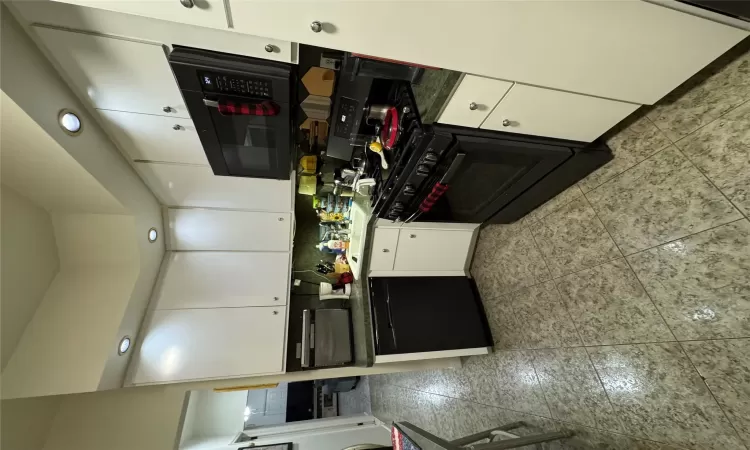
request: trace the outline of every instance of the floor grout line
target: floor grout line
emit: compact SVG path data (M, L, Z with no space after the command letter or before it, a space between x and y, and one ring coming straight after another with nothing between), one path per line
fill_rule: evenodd
M547 417L527 412L515 410L500 406L478 402L459 397L454 397L447 395L436 393L390 383L384 383L385 385L427 394L456 400L481 406L486 406L504 411L527 415L554 422L571 425L601 432L623 436L641 441L651 442L679 447L679 444L675 444L667 442L659 441L635 435L609 430L608 429L592 427L551 417Z

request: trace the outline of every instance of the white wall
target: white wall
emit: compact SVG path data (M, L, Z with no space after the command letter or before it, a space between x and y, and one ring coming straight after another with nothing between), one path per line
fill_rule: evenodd
M190 391L188 413L183 429L183 441L199 438L207 438L235 434L242 431L244 425L243 418L243 413L246 406L247 396L247 391L215 392L211 390Z
M0 447L4 450L42 450L49 436L52 424L57 414L62 401L62 396L51 396L22 399L2 400L0 408L1 413L0 426Z
M32 318L46 291L59 269L59 262L52 221L48 212L5 185L1 185L0 214L1 219L0 230L1 235L0 244L1 251L0 272L0 309L3 313L0 317L0 371L4 369L21 337L26 326Z

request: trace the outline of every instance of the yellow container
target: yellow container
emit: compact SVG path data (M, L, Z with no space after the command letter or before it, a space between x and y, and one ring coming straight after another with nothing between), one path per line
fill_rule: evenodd
M317 163L317 156L303 156L300 160L300 165L302 169L302 173L312 174L316 173Z
M308 176L302 175L300 178L298 189L298 194L309 195L313 195L316 193L317 183L317 176Z

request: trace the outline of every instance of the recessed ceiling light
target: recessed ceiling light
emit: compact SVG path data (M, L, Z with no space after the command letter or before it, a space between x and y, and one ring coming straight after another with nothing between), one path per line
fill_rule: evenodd
M157 240L158 234L157 230L155 228L151 228L148 232L148 238L149 242L153 243L154 242Z
M129 336L124 336L121 340L118 346L118 354L121 355L125 354L128 350L129 349L131 344L131 340Z
M80 119L77 114L72 111L67 109L62 109L58 116L59 124L67 134L74 136L80 134L82 130L82 123Z

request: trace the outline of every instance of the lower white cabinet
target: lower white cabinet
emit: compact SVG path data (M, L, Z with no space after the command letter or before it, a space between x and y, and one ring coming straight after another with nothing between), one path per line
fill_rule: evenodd
M459 276L465 274L467 265L471 258L478 230L480 224L450 223L434 223L424 222L404 224L395 224L381 219L374 229L370 256L369 275L374 276Z
M480 128L486 129L587 142L593 141L636 110L641 105L566 92L515 83L483 123Z
M291 211L294 186L294 174L287 180L279 180L239 177L215 176L209 165L201 166L138 162L134 165L156 197L166 206L217 208L277 211Z
M473 231L452 230L405 229L400 230L397 249L393 266L393 271L464 271L469 251L472 245Z
M262 306L282 306L286 304L288 287L290 282L289 253L279 252L223 252L199 251L197 252L173 252L169 254L163 277L155 297L156 309L175 309Z
M204 165L209 165L194 124L191 119L132 113L120 111L98 110L107 130L123 151L133 160L141 160Z
M168 245L169 250L186 251L194 250L209 251L232 251L289 252L291 248L291 229L292 215L288 213L277 213L253 211L233 211L210 209L170 209L168 211L169 240Z
M283 371L284 341L286 316L284 307L248 307L237 308L154 310L143 336L143 340L133 361L135 365L131 380L133 384L165 383L175 381L238 377L247 375L279 373Z

